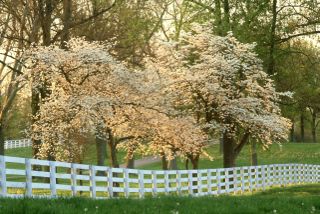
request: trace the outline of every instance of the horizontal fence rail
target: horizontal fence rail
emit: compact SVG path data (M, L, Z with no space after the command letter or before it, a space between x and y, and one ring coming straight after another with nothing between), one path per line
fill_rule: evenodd
M238 194L260 190L276 186L283 186L295 184L316 183L320 181L320 165L298 164L279 164L256 166L214 169L186 170L143 170L120 168L109 168L109 167L50 161L4 156L0 156L0 195L4 197L35 197L84 196L95 198L132 197L137 197L142 198L146 196L169 195L167 194L201 196L205 195Z
M31 139L20 139L18 140L6 140L4 144L4 148L7 149L19 148L24 147L30 147L32 146L32 142Z

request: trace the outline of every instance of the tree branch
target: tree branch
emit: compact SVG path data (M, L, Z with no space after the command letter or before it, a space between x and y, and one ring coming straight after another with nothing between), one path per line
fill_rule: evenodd
M243 136L240 142L236 147L234 150L235 156L239 156L238 155L244 146L248 141L250 134L248 131L248 129Z
M320 30L314 30L316 31L312 31L300 33L292 35L289 36L285 38L279 39L275 42L280 43L286 42L294 38L302 36L317 34L320 34Z
M202 7L203 8L207 9L208 10L213 13L215 12L215 9L214 8L207 5L201 2L193 0L186 0L188 1Z
M110 10L116 5L117 1L118 0L115 0L110 6L98 12L91 16L81 20L80 21L75 23L71 23L69 28L67 29L71 29L75 27L86 23L96 18L101 15L102 15ZM52 41L53 44L63 33L63 30L60 30L60 32L59 30L53 38Z

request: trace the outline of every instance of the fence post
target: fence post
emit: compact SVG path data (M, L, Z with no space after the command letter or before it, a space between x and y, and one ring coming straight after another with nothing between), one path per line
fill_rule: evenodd
M140 198L144 198L144 175L142 170L139 170L139 177L138 175L139 179L139 196Z
M207 195L212 195L212 185L211 187L212 183L212 171L213 170L209 169L207 171L207 187L208 191Z
M237 169L235 166L233 169L233 190L235 195L236 195L238 190L237 191L238 187L238 181L237 176L238 178L237 173Z
M298 182L297 174L298 168L298 164L294 164L294 184L297 184Z
M32 173L31 169L32 171L31 163L30 159L26 158L25 160L26 174L26 195L27 197L31 197L32 195L32 178L31 171Z
M89 167L90 172L89 170L90 182L90 197L95 198L96 198L96 186L95 175L96 173L95 166L91 165Z
M306 166L305 168L305 164L302 164L302 172L301 183L303 183L304 184L306 179L306 175L305 170Z
M193 195L194 191L193 193L193 174L191 170L189 170L188 173L188 184L189 194L192 195Z
M201 174L202 176L201 170L197 170L197 192L198 196L201 196L202 192L202 179Z
M165 171L164 179L165 185L165 194L168 195L169 193L169 178L168 171Z
M261 185L262 183L262 189L265 190L265 182L266 184L265 179L266 175L265 174L265 167L263 164L261 167L261 176L262 180Z
M177 170L176 175L176 182L177 180L176 184L177 190L177 194L180 196L182 194L181 189L181 174L180 170Z
M253 191L252 182L252 167L248 167L248 171L249 185L249 189L251 193Z
M76 188L77 184L76 175L77 175L77 171L76 167L74 163L72 163L71 166L71 182L72 196L76 196L77 192Z
M124 170L124 185L125 197L128 198L129 196L129 173L127 168L122 169Z
M288 164L288 181L287 181L289 186L290 185L292 184L292 177L293 179L292 170L292 164Z
M153 196L156 196L157 194L157 175L155 170L153 170L152 173L152 192Z
M50 183L51 195L52 197L56 197L57 196L56 185L56 168L55 163L54 161L50 161L49 163L50 169Z
M7 197L7 192L6 177L6 167L5 158L4 156L0 156L0 162L1 178L1 196L5 197L6 195Z
M243 194L245 191L245 177L244 175L245 171L244 173L244 167L242 167L240 168L241 178L241 193Z
M218 195L221 194L221 175L220 177L221 173L220 175L220 169L217 169L216 177L217 181L217 193Z
M113 198L114 194L113 193L113 175L112 168L108 168L107 173L108 171L107 175L108 173L108 188L109 198Z

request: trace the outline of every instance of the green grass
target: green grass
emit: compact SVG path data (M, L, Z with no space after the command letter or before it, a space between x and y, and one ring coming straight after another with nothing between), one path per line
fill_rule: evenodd
M31 147L28 147L24 148L18 148L5 150L5 155L8 156L20 157L27 158L32 158L32 149ZM93 144L89 144L86 150L84 158L84 164L91 164L96 165L97 163L96 145L92 143ZM119 163L121 164L125 162L125 158L126 154L124 151L119 151L117 154ZM108 157L106 161L105 159L105 165L110 165Z
M320 144L308 143L284 143L281 148L276 144L272 145L269 149L264 151L262 148L258 148L258 164L261 165L266 164L295 163L316 164L320 164ZM220 168L223 166L222 161L222 156L219 152L219 145L212 145L207 149L208 153L215 159L211 161L207 158L204 157L200 159L199 168ZM23 157L31 157L32 153L31 148L20 148L18 149L12 149L6 150L6 155L10 156ZM237 160L237 166L246 166L250 165L250 147L246 146L240 154ZM97 161L95 144L90 144L87 151L85 156L84 163L89 164L96 164ZM161 169L161 162L139 167L145 169ZM125 152L120 151L118 154L118 159L120 163L124 163ZM183 161L178 161L179 167L181 169L185 169L185 165ZM107 159L105 164L110 165Z
M312 164L320 164L320 144L310 143L284 143L281 147L277 144L272 145L268 150L263 150L262 148L258 148L258 165L271 164L297 163ZM205 169L208 168L223 168L223 161L222 156L219 152L219 145L212 145L207 149L208 153L215 159L211 161L207 158L204 157L200 159L199 168ZM250 147L246 146L240 154L236 162L237 166L247 166L251 165L250 152ZM161 169L161 163L154 163L146 166L140 167L146 169ZM185 163L181 161L178 161L178 165L179 169L185 169ZM191 168L191 164L189 164L189 168Z
M300 186L281 188L276 188L271 190L250 195L240 196L217 196L193 198L191 197L173 197L175 196L166 197L139 199L119 199L97 200L78 198L61 198L49 200L45 199L10 199L0 198L0 213L10 214L10 213L41 214L62 214L85 213L117 213L129 213L144 214L162 213L166 214L199 213L203 214L208 213L217 213L221 214L238 213L288 213L292 214L313 213L320 213L320 185L305 185Z

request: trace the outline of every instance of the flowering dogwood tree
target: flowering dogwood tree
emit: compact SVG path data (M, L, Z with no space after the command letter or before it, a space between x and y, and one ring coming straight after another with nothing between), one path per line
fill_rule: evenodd
M66 45L66 49L61 49L57 46L39 47L30 50L27 56L32 60L33 78L34 87L43 82L51 83L48 88L50 96L41 103L37 121L34 125L32 135L43 142L40 149L40 157L44 158L51 157L55 159L81 162L81 155L83 155L86 138L90 133L99 134L101 138L105 138L110 146L112 166L119 167L115 155L115 147L125 148L129 156L138 151L149 154L164 156L169 160L178 155L193 161L195 167L200 154L204 153L203 148L206 142L206 137L197 126L193 118L178 118L168 96L164 96L167 86L153 70L139 70L133 69L123 63L116 60L109 52L108 48L98 43L93 42L89 43L81 39L73 39Z
M254 44L243 44L238 41L230 34L225 37L213 36L209 28L204 25L195 27L190 33L184 33L179 43L156 43L156 62L148 62L149 66L156 66L161 74L174 81L168 89L168 95L175 98L175 105L189 114L193 114L199 123L203 125L204 131L219 127L223 129L224 151L224 167L235 167L235 161L239 153L250 137L262 143L265 148L273 142L279 142L287 138L290 125L290 121L282 116L280 110L278 102L283 94L276 92L272 80L263 70L262 63L254 52Z

